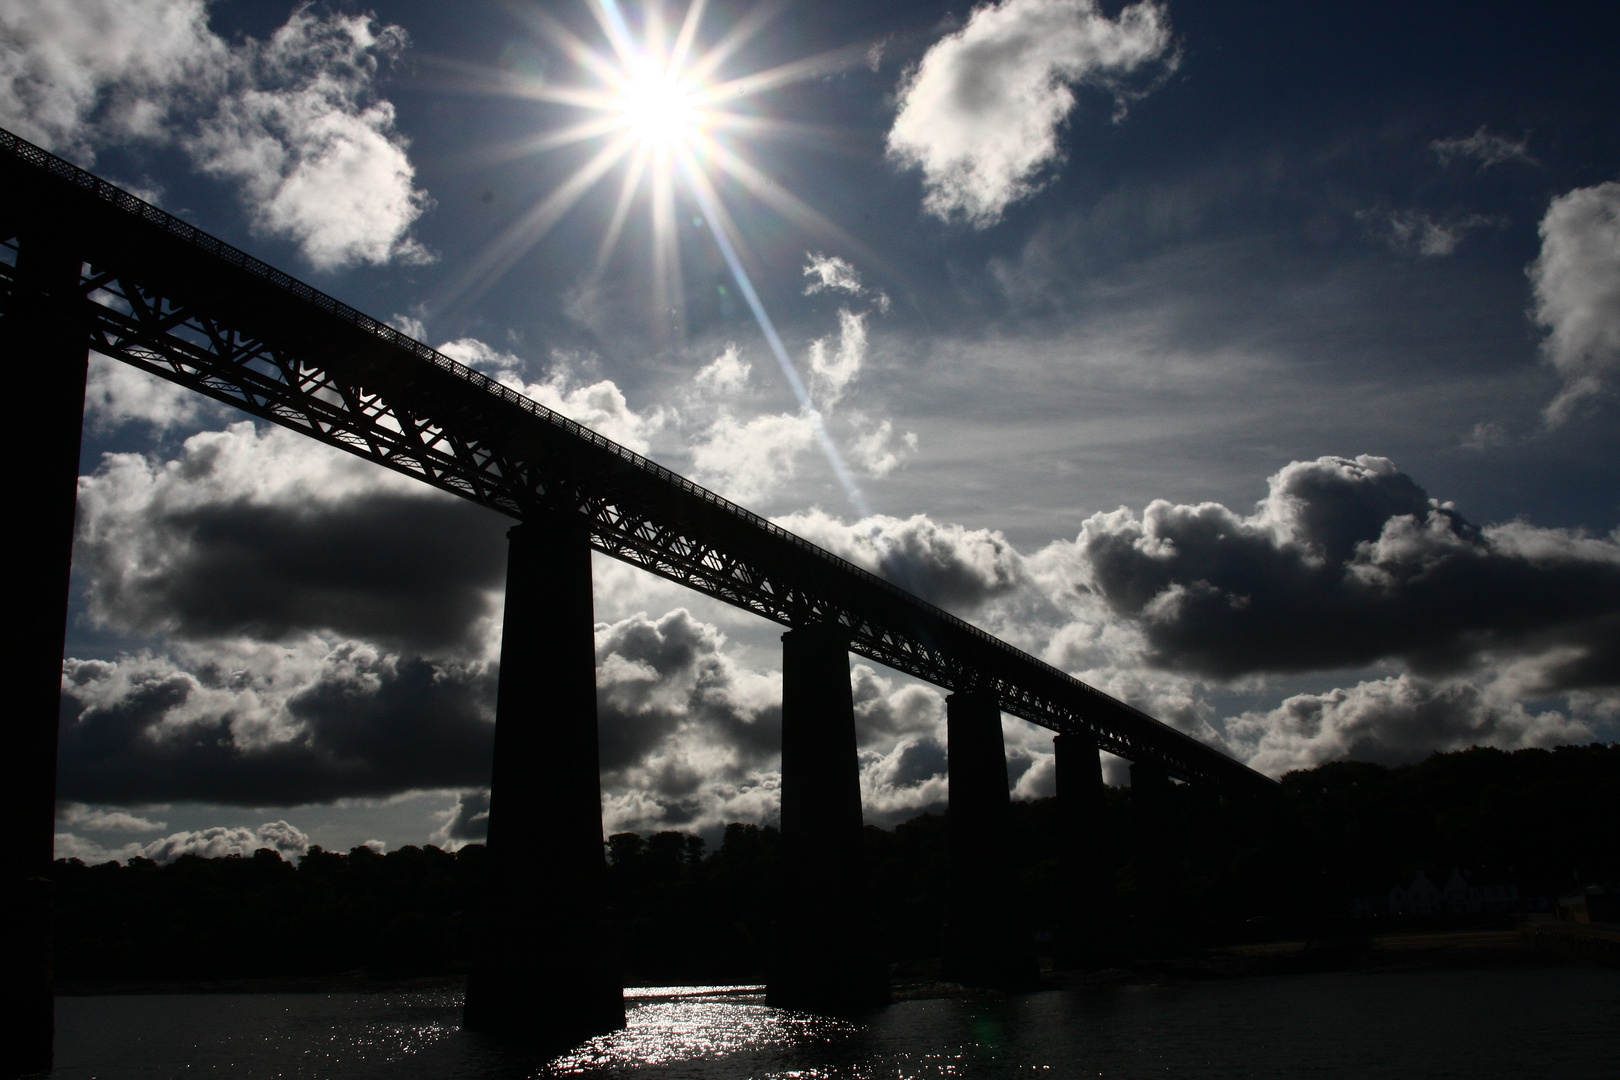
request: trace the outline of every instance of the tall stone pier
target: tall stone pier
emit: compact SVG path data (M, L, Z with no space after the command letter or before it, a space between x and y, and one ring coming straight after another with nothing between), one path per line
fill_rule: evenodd
M889 995L886 967L875 951L868 914L857 747L846 638L834 627L804 626L783 634L783 681L780 893L767 997L773 1006L837 1014L855 1013L887 1003Z
M491 878L482 949L468 981L465 1026L559 1047L624 1026L623 982L609 953L604 918L605 867L601 814L591 566L587 532L573 520L533 518L509 531L509 554L488 837Z
M1115 886L1106 856L1108 841L1105 790L1097 744L1083 732L1055 736L1056 784L1062 848L1060 854L1063 908L1056 931L1055 967L1066 969L1103 967L1119 957Z
M0 970L0 1006L8 1034L0 1038L0 1076L50 1068L54 1033L52 884L57 736L63 654L88 353L88 328L81 285L81 250L70 226L38 208L18 240L17 292L0 327L0 363L26 380L29 461L10 475L16 513L9 529L8 654L15 675L5 721L5 749L0 758Z
M1008 852L1010 799L999 703L992 691L964 690L947 698L948 752L948 834L951 888L941 977L967 986L1015 988L1032 984L1039 974L1025 912L1016 889Z
M1153 953L1164 946L1166 932L1175 920L1175 876L1179 853L1172 827L1172 781L1167 771L1158 763L1144 760L1133 763L1130 769L1133 843L1136 878L1136 948Z

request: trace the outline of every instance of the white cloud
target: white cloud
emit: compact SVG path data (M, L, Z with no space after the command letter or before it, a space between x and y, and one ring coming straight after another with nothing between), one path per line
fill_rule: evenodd
M168 864L185 854L207 858L218 858L230 855L249 857L262 848L273 850L284 859L292 861L306 853L310 845L308 835L283 819L256 826L217 827L177 833L144 845L132 843L115 848L108 848L72 833L57 833L55 839L55 858L78 858L90 864L141 857Z
M182 855L191 854L207 858L215 858L231 855L251 856L258 849L267 848L275 851L285 859L293 860L307 852L310 843L306 833L283 820L261 824L256 827L217 827L175 834L146 846L142 854L161 863L171 862Z
M939 523L920 513L904 520L878 514L849 525L818 510L777 517L776 523L862 567L885 576L929 600L950 607L971 609L990 599L1012 592L1023 579L1023 559L1001 532Z
M1093 0L1006 0L975 9L966 26L934 45L902 87L899 111L887 139L889 154L903 166L921 168L926 192L924 209L945 221L959 216L977 228L995 224L1007 206L1042 187L1041 170L1062 159L1057 130L1077 104L1071 85L1090 82L1113 90L1120 105L1127 98L1119 79L1155 61L1174 68L1168 15L1162 4L1147 0L1124 7L1116 20L1104 16Z
M701 369L694 378L694 382L699 391L711 396L720 397L737 393L746 387L751 371L751 364L742 358L736 343L728 343L721 355Z
M1413 253L1426 257L1441 257L1453 254L1467 233L1474 230L1499 224L1496 218L1477 214L1456 216L1437 221L1429 214L1411 210L1370 209L1358 211L1355 215L1371 236L1398 252Z
M798 457L815 443L813 420L804 414L783 413L757 416L745 422L727 414L714 421L692 447L694 478L729 498L745 505L768 496L781 484L796 475Z
M1564 379L1563 389L1544 411L1549 425L1566 421L1583 400L1613 390L1612 380L1620 371L1620 183L1612 181L1573 190L1552 200L1540 226L1542 249L1529 271L1535 295L1534 318L1550 332L1543 345L1544 357Z
M825 291L843 291L858 296L864 293L858 272L852 264L839 257L806 252L808 262L803 269L803 275L812 279L804 288L805 296Z
M542 404L638 453L648 454L651 439L670 419L670 413L660 408L644 414L633 411L621 389L611 380L603 379L590 383L578 383L566 356L556 355L544 382L527 382L527 361L515 354L502 351L478 339L468 337L440 344L437 350Z
M220 92L233 62L228 45L207 29L207 0L10 0L0 7L0 124L43 146L91 165L96 147L132 138L161 141L168 138L171 115Z
M838 313L840 326L837 347L832 348L830 336L812 341L808 357L813 393L823 409L830 409L838 403L849 386L859 375L867 347L867 335L864 315L841 308Z
M407 231L427 205L427 195L418 189L391 103L376 96L373 85L380 67L400 55L407 41L400 27L376 25L370 16L316 15L308 4L298 7L268 41L225 42L208 28L206 0L15 0L0 9L0 124L89 164L100 147L136 140L180 143L201 171L236 183L257 232L292 239L318 270L428 258Z
M212 400L193 390L98 353L90 353L86 386L85 418L92 430L105 433L131 422L148 424L157 433L198 424L206 414L217 415L224 410Z
M913 432L906 432L896 438L891 420L885 419L878 424L858 434L851 447L851 458L870 475L876 477L886 476L901 464L905 458L917 452L919 443L918 436Z
M427 338L427 332L424 320L407 314L395 313L388 318L387 322L396 329L417 341L426 342Z
M1454 159L1465 158L1479 161L1481 170L1491 166L1517 160L1531 165L1540 163L1528 153L1526 139L1515 140L1491 133L1482 125L1471 136L1441 138L1431 142L1429 146L1443 165L1449 165Z
M1276 776L1293 769L1309 768L1327 761L1349 758L1392 764L1418 760L1432 752L1487 745L1509 750L1530 746L1543 747L1589 741L1594 735L1588 727L1555 711L1532 713L1517 701L1504 700L1467 682L1429 683L1405 674L1321 693L1295 695L1267 713L1248 712L1227 722L1227 732L1257 770Z

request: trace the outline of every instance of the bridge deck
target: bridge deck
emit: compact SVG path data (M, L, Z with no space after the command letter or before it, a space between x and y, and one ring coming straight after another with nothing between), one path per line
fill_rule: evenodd
M1161 763L1173 776L1243 793L1275 787L1271 780L1143 713L663 467L6 131L0 135L0 318L10 308L18 243L74 244L82 254L84 299L92 313L89 348L521 520L541 509L584 517L597 550L789 627L825 622L843 627L853 652L948 689L990 688L1005 711L1057 732L1087 734L1110 753Z

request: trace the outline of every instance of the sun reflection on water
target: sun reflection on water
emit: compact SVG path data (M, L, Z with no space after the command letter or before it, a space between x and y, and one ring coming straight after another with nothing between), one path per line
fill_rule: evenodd
M723 1058L742 1053L781 1051L807 1043L820 1043L857 1031L857 1026L841 1020L772 1008L763 1004L763 987L666 987L627 990L626 1029L594 1038L552 1062L546 1072L557 1076L667 1065L678 1062Z

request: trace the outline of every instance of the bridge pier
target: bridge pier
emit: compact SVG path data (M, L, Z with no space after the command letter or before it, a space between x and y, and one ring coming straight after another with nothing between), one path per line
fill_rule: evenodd
M846 1015L888 1003L887 968L875 952L868 918L857 747L846 637L833 627L803 626L783 634L783 670L780 900L767 997L773 1006Z
M8 640L16 677L4 753L0 753L0 863L4 894L0 917L0 1004L11 1034L0 1041L0 1074L46 1069L51 1066L54 1029L52 881L58 720L89 340L80 273L82 249L69 224L40 211L34 226L19 237L15 295L0 330L0 356L10 371L27 373L28 408L33 432L28 466L11 472L21 526L7 531L13 545Z
M1175 839L1172 832L1172 780L1162 764L1142 759L1130 765L1133 841L1136 876L1136 932L1138 947L1153 953L1163 947L1165 935L1175 921L1175 873L1177 858Z
M1010 802L999 702L993 692L965 689L947 697L948 755L948 802L947 826L952 884L941 975L945 979L968 986L1011 988L1033 984L1039 973L1023 909L1013 886L1008 851Z
M542 518L518 526L509 531L509 555L489 819L490 896L481 954L468 981L464 1018L466 1028L526 1038L560 1047L624 1026L623 983L609 956L604 918L605 867L601 812L590 549L586 532L577 522Z
M1060 855L1064 911L1057 932L1054 966L1064 969L1092 968L1106 965L1117 956L1114 885L1105 857L1108 836L1104 781L1096 743L1088 734L1070 733L1055 736L1056 784L1062 844Z

